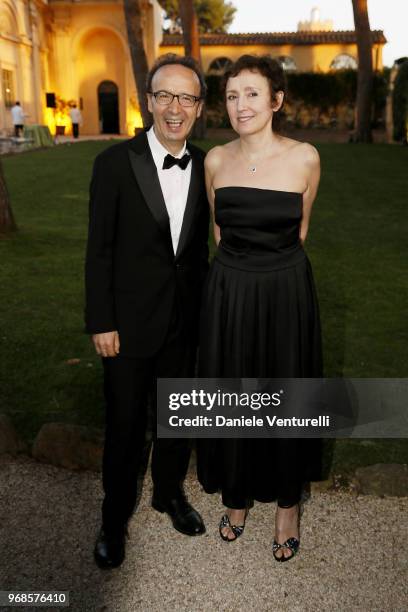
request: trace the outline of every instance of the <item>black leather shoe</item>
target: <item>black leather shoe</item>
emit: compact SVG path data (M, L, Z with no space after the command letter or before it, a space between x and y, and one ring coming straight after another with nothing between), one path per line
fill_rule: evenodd
M193 536L205 533L205 527L202 519L198 512L192 507L184 496L181 495L164 503L154 496L152 502L152 507L159 512L163 513L165 512L169 515L176 530L186 535Z
M114 535L106 534L103 528L100 529L94 550L94 557L96 563L100 569L112 569L118 567L123 563L125 556L125 549L126 529Z

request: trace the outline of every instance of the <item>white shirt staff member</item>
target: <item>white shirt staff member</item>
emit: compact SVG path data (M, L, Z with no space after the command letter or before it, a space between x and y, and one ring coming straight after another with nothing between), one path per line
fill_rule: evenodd
M75 104L71 109L69 114L71 119L72 125L72 129L74 138L78 138L79 134L79 125L82 125L82 116L81 112L77 107Z
M15 137L19 137L24 128L24 122L25 114L21 106L19 101L16 101L15 105L11 109L12 120L14 128Z

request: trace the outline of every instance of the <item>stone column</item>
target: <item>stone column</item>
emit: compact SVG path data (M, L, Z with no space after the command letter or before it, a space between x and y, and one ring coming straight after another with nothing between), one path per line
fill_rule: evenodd
M60 7L53 7L53 18L52 22L53 42L53 87L56 94L65 99L75 98L77 94L75 86L74 69L72 60L71 39L71 8L62 6Z
M26 40L20 49L20 72L21 78L20 85L22 93L21 98L21 104L24 111L28 116L24 122L28 124L32 124L36 122L36 118L34 98L34 88L32 70L32 46L31 41Z
M29 5L29 12L31 31L32 51L31 55L32 71L32 97L33 101L32 105L33 115L33 122L40 124L42 121L42 108L41 93L43 88L42 83L40 67L39 45L38 28L38 13L35 4L30 0Z

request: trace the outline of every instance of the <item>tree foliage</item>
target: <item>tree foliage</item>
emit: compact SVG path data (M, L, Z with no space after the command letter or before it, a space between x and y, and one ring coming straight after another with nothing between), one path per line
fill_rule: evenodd
M194 0L194 7L197 15L199 31L201 33L221 33L226 31L233 21L236 9L231 3L224 0ZM165 11L166 17L171 21L173 25L181 29L181 21L179 11L178 0L159 0L159 3Z

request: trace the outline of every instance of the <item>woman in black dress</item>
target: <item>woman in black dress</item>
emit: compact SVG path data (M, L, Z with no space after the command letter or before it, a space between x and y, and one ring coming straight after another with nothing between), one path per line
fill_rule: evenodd
M208 153L205 164L208 195L213 213L215 242L218 246L205 289L202 313L199 370L200 377L240 378L317 377L322 375L319 312L310 264L303 249L320 175L319 155L313 146L278 135L275 127L283 101L285 88L284 74L279 64L268 56L260 57L245 55L238 59L226 75L226 104L231 123L239 138ZM308 477L308 458L312 440L276 439L223 439L198 441L198 478L208 494L221 490L226 512L220 522L220 535L224 540L232 541L242 534L248 508L254 500L265 502L277 501L273 550L275 559L285 561L293 557L299 546L299 519L302 484Z

